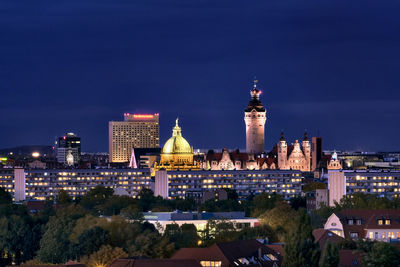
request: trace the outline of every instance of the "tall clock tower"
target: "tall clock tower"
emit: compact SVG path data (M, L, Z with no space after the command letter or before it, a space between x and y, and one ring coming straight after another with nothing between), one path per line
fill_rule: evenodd
M266 114L266 110L259 99L261 92L257 87L258 80L254 80L253 89L250 91L251 99L245 112L244 120L246 125L246 153L257 154L264 152L264 140L265 136L264 129L265 131Z

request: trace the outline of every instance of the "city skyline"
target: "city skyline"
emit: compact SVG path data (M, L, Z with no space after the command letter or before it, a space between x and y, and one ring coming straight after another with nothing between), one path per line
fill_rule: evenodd
M282 129L291 144L308 129L309 136L322 136L324 149L379 151L399 150L396 121L400 120L400 93L396 90L400 83L397 72L400 56L397 30L400 24L394 0L375 6L373 2L349 3L330 1L323 3L298 3L294 1L244 3L237 1L223 1L213 4L204 2L199 9L195 4L173 2L167 6L150 3L127 3L119 0L109 4L100 4L93 1L71 1L61 9L44 2L21 6L10 1L1 3L3 26L0 31L4 39L1 57L2 96L0 102L1 119L0 148L28 145L52 145L55 136L72 131L82 137L82 150L92 152L107 152L107 122L121 119L123 113L160 113L160 146L167 140L176 117L179 117L188 141L196 148L245 148L245 129L243 115L255 75L263 92L261 99L267 111L267 122L265 128L265 150L269 151L278 140Z

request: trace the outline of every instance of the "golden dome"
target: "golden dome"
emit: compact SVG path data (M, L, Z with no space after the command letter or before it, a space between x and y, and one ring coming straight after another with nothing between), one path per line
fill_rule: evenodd
M173 132L172 137L168 139L163 148L161 153L164 154L189 154L193 153L193 151L188 142L182 137L181 133L181 129L178 125L178 120L177 118L175 127L173 128Z

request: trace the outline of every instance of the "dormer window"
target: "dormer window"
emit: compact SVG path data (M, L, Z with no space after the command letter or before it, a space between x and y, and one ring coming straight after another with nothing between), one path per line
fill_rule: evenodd
M378 225L383 225L383 219L378 219Z
M348 220L348 225L353 225L353 220L351 219Z
M362 223L361 219L358 219L357 221L357 225L361 225Z
M390 225L391 221L390 219L386 219L385 221L385 225Z

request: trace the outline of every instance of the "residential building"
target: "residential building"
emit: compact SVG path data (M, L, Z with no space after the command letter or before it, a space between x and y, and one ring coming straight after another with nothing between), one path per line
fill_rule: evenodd
M144 188L154 189L154 183L151 178L149 169L47 169L43 170L39 169L0 169L0 187L6 188L6 191L10 192L16 202L27 200L44 200L50 197L57 196L60 190L63 189L73 198L79 196L84 195L91 189L99 185L106 187L110 187L126 195L134 197Z
M132 148L159 148L159 114L136 114L124 113L124 121L109 121L109 162L129 162L132 154Z
M218 267L228 267L247 266L251 267L260 266L277 267L282 265L282 256L274 250L256 240L241 240L239 241L218 243L206 248L183 248L179 250L173 255L171 259L194 259L204 267L209 267L213 266Z
M391 198L395 198L400 197L400 171L380 170L343 170L340 169L336 170L328 170L328 177L329 201L329 206L334 206L336 201L339 203L342 197L358 192L369 194L375 194Z
M264 152L265 125L266 119L266 110L261 102L259 98L261 94L261 90L258 90L257 85L258 81L254 79L254 85L252 90L250 91L251 99L246 110L245 108L245 114L244 119L246 127L246 152L252 154L259 154Z
M273 193L280 194L287 200L293 197L301 195L301 188L304 178L300 171L292 170L220 170L182 171L172 171L160 170L155 173L155 195L170 199L181 198L188 198L201 199L205 192L225 188L233 189L237 192L239 199L246 199L254 195L262 193Z
M342 210L342 211L334 213L328 218L324 226L324 229L328 230L346 239L367 239L375 241L379 241L390 242L395 241L400 242L400 214L399 210Z

